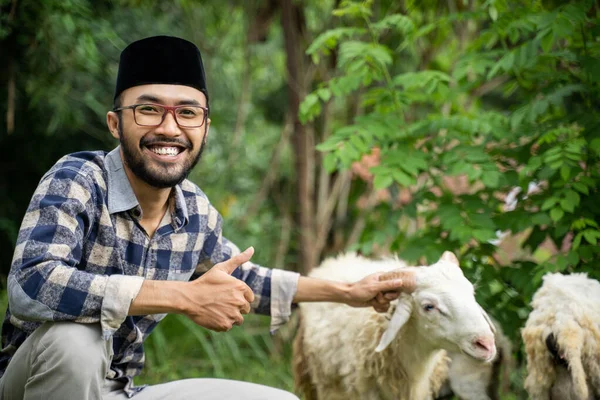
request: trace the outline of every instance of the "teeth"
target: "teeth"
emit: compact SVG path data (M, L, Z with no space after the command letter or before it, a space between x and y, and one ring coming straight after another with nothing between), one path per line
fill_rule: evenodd
M157 154L162 155L164 155L175 156L179 154L179 149L176 147L154 147L150 148L150 150Z

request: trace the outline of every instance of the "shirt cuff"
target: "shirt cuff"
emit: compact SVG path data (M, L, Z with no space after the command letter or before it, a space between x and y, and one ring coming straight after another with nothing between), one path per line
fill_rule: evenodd
M100 323L101 325L103 338L107 340L112 336L121 325L127 316L132 302L138 294L144 281L144 277L119 275L111 275L108 279L105 290L101 311Z
M270 332L272 334L289 320L291 315L292 302L297 290L298 282L300 274L295 272L280 270L282 269L273 269L271 277L271 309L270 307L271 319Z

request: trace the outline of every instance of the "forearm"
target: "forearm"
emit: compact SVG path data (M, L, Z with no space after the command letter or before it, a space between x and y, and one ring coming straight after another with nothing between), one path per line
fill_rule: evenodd
M184 313L186 302L185 299L185 288L188 283L185 282L175 281L145 280L142 285L137 295L129 307L128 315L142 315L168 313Z
M293 300L294 303L303 302L330 302L347 303L350 299L350 292L352 285L351 283L341 282L336 282L301 276L298 281L297 291Z
M66 265L60 261L45 261L34 265L14 266L8 278L8 295L11 312L20 319L34 321L64 321L68 320L89 322L100 319L100 310L104 293L107 286L108 277L101 275L94 275Z

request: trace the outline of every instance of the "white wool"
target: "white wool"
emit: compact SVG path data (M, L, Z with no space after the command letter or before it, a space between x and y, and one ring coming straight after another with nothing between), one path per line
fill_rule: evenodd
M324 279L332 279L334 276L338 281L345 282L354 282L359 280L370 274L378 272L385 272L394 270L400 268L406 267L406 263L395 258L390 258L379 260L372 260L359 256L355 253L344 253L334 258L329 258L323 261L321 265L310 272L309 276Z
M600 283L582 273L566 275L555 273L545 275L540 289L535 293L532 303L533 309L522 331L522 335L527 353L528 375L525 381L525 387L532 399L537 400L553 398L563 398L569 400L585 400L600 396ZM550 334L554 335L561 356L568 364L568 369L555 361L547 347L546 340Z
M492 332L473 296L473 287L464 276L458 266L443 260L430 267L407 267L405 263L397 259L371 260L350 253L326 261L318 268L314 269L310 276L338 281L355 282L374 272L390 271L402 268L416 272L417 290L412 294L403 293L394 304L410 304L412 308L411 316L384 351L378 353L374 351L383 333L387 329L391 315L378 314L371 308L354 308L338 303L304 303L300 304L302 321L295 345L294 360L297 384L303 388L307 400L349 400L353 399L370 400L390 400L431 399L434 391L431 386L438 388L443 380L444 366L439 363L444 360L444 346L455 352L461 351L459 344L464 347L477 335L486 335L491 338ZM431 296L438 295L441 302L449 307L445 312L461 319L459 326L453 327L452 322L444 321L444 326L448 325L456 331L457 339L451 337L435 338L425 337L423 330L431 332L438 329L430 319L424 319L420 296ZM313 391L317 396L306 394ZM468 336L468 340L459 335Z

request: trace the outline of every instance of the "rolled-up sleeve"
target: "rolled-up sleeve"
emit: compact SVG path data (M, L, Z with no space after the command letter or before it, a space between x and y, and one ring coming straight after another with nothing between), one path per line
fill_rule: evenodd
M137 276L113 275L108 278L106 286L104 300L102 303L100 321L104 339L107 339L114 334L126 318L131 304L138 294L145 279Z
M291 315L293 299L297 291L298 281L300 274L294 272L277 269L272 269L271 296L271 319L270 330L272 334L280 327L289 321Z

